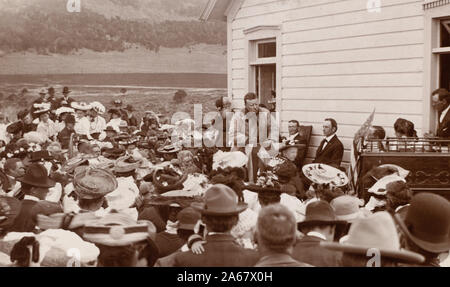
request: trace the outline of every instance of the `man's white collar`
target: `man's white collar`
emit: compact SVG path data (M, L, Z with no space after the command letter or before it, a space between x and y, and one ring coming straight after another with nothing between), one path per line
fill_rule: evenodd
M330 142L332 139L336 134L335 133L325 138L327 141L328 142Z
M315 231L310 231L312 232L307 233L307 236L317 237L324 240L327 240L325 236L324 235L320 233Z
M29 195L25 195L24 198L24 200L29 200L39 202L40 200L39 198Z

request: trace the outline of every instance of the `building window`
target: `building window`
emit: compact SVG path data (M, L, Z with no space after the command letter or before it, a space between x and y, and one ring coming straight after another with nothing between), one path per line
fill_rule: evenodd
M276 42L269 42L265 43L258 43L258 58L267 58L276 57Z
M277 52L276 46L277 44L276 39L266 39L264 40L255 40L250 42L251 49L250 58L250 66L252 81L254 85L254 92L258 95L260 103L269 109L274 111L276 108L276 61Z
M445 20L441 20L438 26L440 31L438 33L439 37L438 41L440 47L433 49L433 54L437 55L438 57L439 84L439 88L445 88L450 90L450 19Z

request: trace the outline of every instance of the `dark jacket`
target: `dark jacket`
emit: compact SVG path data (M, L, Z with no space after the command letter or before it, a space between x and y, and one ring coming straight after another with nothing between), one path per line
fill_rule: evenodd
M49 215L64 212L59 204L43 200L39 201L35 201L24 199L22 203L21 209L13 224L9 230L11 232L33 232L37 224L37 214Z
M265 256L260 259L254 267L313 267L311 265L297 261L287 254L270 254L272 255Z
M450 138L450 110L449 110L444 118L442 123L440 122L438 122L438 129L436 135L439 137L446 138Z
M159 251L159 257L164 257L169 255L175 252L182 247L185 243L186 242L182 239L176 234L172 234L165 232L160 232L155 235L155 239L154 241Z
M257 252L253 250L243 248L236 243L234 238L229 234L215 234L206 236L206 242L203 246L205 250L202 254L196 255L191 251L176 253L173 263L173 267L249 267L253 266L257 263L259 256Z
M72 133L74 133L75 132L70 130L66 127L58 134L57 138L58 140L61 144L61 148L64 149L68 149L70 141L70 137Z
M299 240L298 240L293 252L292 257L297 260L311 265L317 267L337 267L341 266L341 261L342 253L337 251L330 250L320 246L320 242L325 240L314 236L306 236Z
M73 98L69 97L68 97L66 101L63 96L62 98L61 96L61 98L56 99L56 108L65 107L71 107L71 103L75 101Z
M298 150L297 156L294 162L298 169L301 170L303 165L303 163L307 153L307 139L306 135L302 134L299 133L294 139L295 144L302 144L306 146L304 147L299 147Z
M344 152L344 147L342 143L336 135L335 135L325 147L323 150L324 141L322 141L317 151L316 156L314 163L321 163L329 165L338 168L340 167Z

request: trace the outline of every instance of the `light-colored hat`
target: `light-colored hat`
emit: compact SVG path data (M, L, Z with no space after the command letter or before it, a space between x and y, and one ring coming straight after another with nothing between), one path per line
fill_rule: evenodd
M72 102L71 105L72 108L76 110L88 111L88 110L92 109L91 105L85 102Z
M238 214L244 211L248 206L246 203L238 202L238 198L236 194L232 189L225 185L221 184L211 186L205 193L204 198L204 203L193 203L191 206L195 209L206 215L215 215L220 216L233 215Z
M75 193L81 198L88 199L94 199L102 197L109 193L113 192L118 187L118 183L116 179L113 174L106 170L100 169L92 168L88 166L80 166L75 169L74 180L73 179L74 189Z
M364 205L363 200L357 198L352 196L347 195L343 195L333 199L330 204L333 208L335 212L336 218L339 220L344 220L350 222L363 217L370 213L365 213L359 208Z
M320 244L326 248L341 251L345 253L367 255L367 251L371 249L375 249L380 252L381 257L385 257L393 259L396 261L418 263L422 263L425 259L422 255L409 251L401 249L398 233L392 217L386 212L378 212L368 217L357 220L351 225L347 239L343 244L328 242L321 242Z
M388 184L393 182L400 181L406 182L403 178L395 174L391 174L380 179L370 188L368 190L369 193L372 193L378 195L386 195L387 192L386 187Z
M308 165L303 166L302 170L305 176L310 180L315 183L320 184L330 184L337 187L345 186L349 182L348 178L346 174L340 170L328 165L319 163L306 164Z
M127 214L119 213L110 213L98 221L92 224L87 224L84 228L83 238L88 241L99 244L109 246L125 246L144 241L152 234L156 233L156 227L149 221L136 221Z
M35 104L32 106L36 109L33 112L34 115L40 115L49 112L51 108L51 104L49 103L42 103L40 104Z
M44 134L34 131L33 131L26 133L24 136L24 138L27 142L28 143L42 144L48 141L48 137Z
M39 90L39 94L47 94L48 90L46 88L42 88Z
M218 152L214 154L213 159L213 167L212 165L213 170L218 170L216 169L220 168L224 169L228 167L234 168L232 167L243 167L247 164L248 160L248 157L243 153L239 151L233 152L228 152L218 151Z
M106 109L104 105L99 102L95 101L90 103L91 106L94 110L95 111L99 114L104 114L106 111Z
M58 116L62 114L63 113L73 113L76 111L72 108L68 107L61 107L59 108L55 111L56 116L57 115Z

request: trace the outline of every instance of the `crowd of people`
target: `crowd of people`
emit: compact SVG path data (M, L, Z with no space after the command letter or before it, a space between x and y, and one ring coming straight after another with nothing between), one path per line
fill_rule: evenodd
M184 118L171 124L155 111L146 111L142 120L136 117L132 106L116 100L110 110L101 102L79 102L70 97L71 90L66 86L58 97L54 88L42 89L31 107L19 112L17 121L0 126L1 147L0 234L0 266L100 266L183 267L281 267L448 266L450 245L450 204L444 197L431 193L413 194L408 184L408 171L396 165L375 167L361 178L372 187L360 197L351 192L346 175L341 166L345 148L337 136L338 126L336 119L326 118L323 124L323 138L312 164L306 165L306 159L310 135L297 120L288 121L288 136L280 137L267 109L259 105L257 95L249 92L244 99L245 108L233 111L230 99L223 97L216 101L217 117L200 132L194 129L195 122ZM449 110L450 94L439 91L432 95L441 113ZM394 125L399 137L414 137L410 123L400 118ZM385 130L373 125L369 138L385 138ZM255 115L256 128L250 128L249 114ZM438 132L445 133L449 130L440 123ZM265 136L260 135L262 128L268 129ZM199 139L203 145L194 145Z

